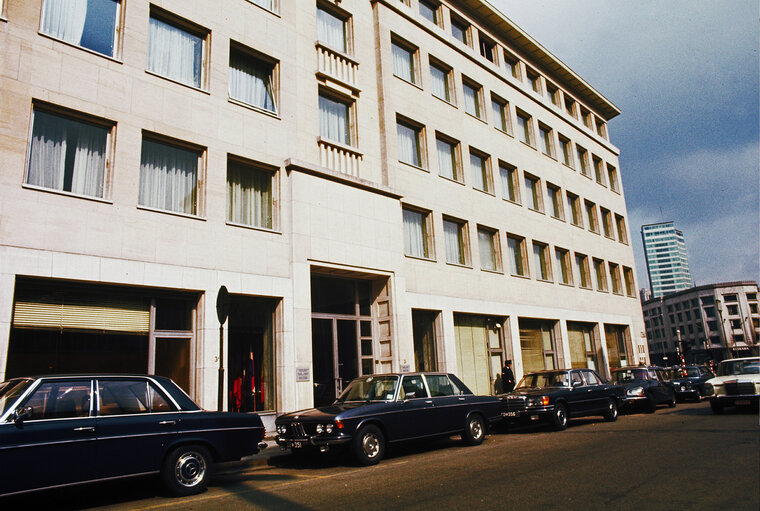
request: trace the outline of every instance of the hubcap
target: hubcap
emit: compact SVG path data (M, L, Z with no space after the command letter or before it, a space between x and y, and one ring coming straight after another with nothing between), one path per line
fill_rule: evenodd
M368 458L372 458L376 457L379 453L380 449L380 445L378 439L376 435L372 433L368 433L363 436L362 442L362 448L364 453Z
M566 421L566 415L564 409L561 408L557 410L557 416L558 420L561 425L565 425Z
M610 416L614 418L617 415L617 411L615 406L613 402L610 402L609 407Z
M476 440L480 438L483 434L483 430L481 422L476 419L470 421L469 427L471 435Z
M199 453L191 451L183 454L178 458L175 467L175 477L178 483L186 487L191 487L196 485L203 480L206 472L206 464L204 458Z

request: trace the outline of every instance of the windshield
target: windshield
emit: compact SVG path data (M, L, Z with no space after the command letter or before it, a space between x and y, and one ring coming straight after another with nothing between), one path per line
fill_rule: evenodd
M636 380L643 380L647 379L647 371L644 369L626 369L624 370L617 370L612 373L612 378L613 382L620 383L625 383L630 382Z
M745 374L760 374L760 358L755 359L733 360L722 361L718 367L718 376L723 376Z
M518 386L518 388L533 388L556 387L565 387L569 386L569 375L565 372L553 372L549 373L537 373L529 374L523 377Z
M398 376L367 376L353 380L338 398L336 402L359 401L391 401L394 397L398 381Z
M32 382L32 380L21 379L17 379L0 383L0 414L4 414L14 403L19 396L25 391Z

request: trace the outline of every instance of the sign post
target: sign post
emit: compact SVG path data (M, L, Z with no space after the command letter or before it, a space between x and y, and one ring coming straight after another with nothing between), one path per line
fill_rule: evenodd
M217 316L220 324L219 353L218 386L218 411L223 411L224 384L224 325L229 314L230 304L229 294L226 287L222 285L218 292L216 303Z

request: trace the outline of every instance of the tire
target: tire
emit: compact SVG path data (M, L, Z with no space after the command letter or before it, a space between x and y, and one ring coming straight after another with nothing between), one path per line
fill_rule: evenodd
M720 403L716 401L711 401L710 404L713 414L718 415L723 414L724 410L723 405Z
M674 392L671 398L667 403L667 405L671 408L675 408L676 406L676 397Z
M618 416L618 407L617 403L615 399L609 399L606 410L604 416L605 421L609 422L613 422L617 420Z
M567 426L568 419L566 407L560 403L555 405L555 408L551 417L552 426L554 430L559 431L564 430Z
M383 433L377 426L371 425L367 425L360 428L353 440L353 454L358 463L363 466L375 465L383 458L385 447L385 442Z
M165 458L161 474L165 488L175 496L186 496L201 493L206 489L212 467L212 459L207 449L198 445L186 445L175 449Z
M464 442L468 445L479 445L483 443L486 435L486 429L484 420L482 416L478 414L472 414L467 418L464 431L462 432L461 436Z
M653 413L656 411L657 405L656 401L655 401L653 396L651 394L647 394L647 399L645 403L644 404L645 411L648 413Z

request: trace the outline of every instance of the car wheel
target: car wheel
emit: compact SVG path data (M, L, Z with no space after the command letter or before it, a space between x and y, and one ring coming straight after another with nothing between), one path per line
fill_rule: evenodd
M568 417L567 415L567 411L564 405L560 403L555 405L554 411L552 415L552 425L555 430L559 431L564 430L567 426Z
M723 414L724 410L724 409L722 404L716 401L711 401L710 403L713 413L717 415Z
M644 407L645 405L645 411L648 413L654 413L656 410L657 404L654 398L651 394L647 394L647 398Z
M180 446L170 453L165 460L162 471L162 476L165 486L174 496L186 496L203 492L206 488L212 467L212 459L208 451L204 447L196 445Z
M461 436L465 443L469 445L479 445L484 441L486 434L485 424L483 418L478 414L473 414L467 419L464 431Z
M371 425L366 425L359 430L353 440L353 449L354 455L359 464L365 466L377 464L382 458L384 454L385 444L383 433L377 426Z
M676 397L674 392L671 398L667 403L669 407L673 408L676 407Z
M606 410L604 414L604 419L609 422L613 422L617 420L618 416L618 407L615 399L609 399Z

